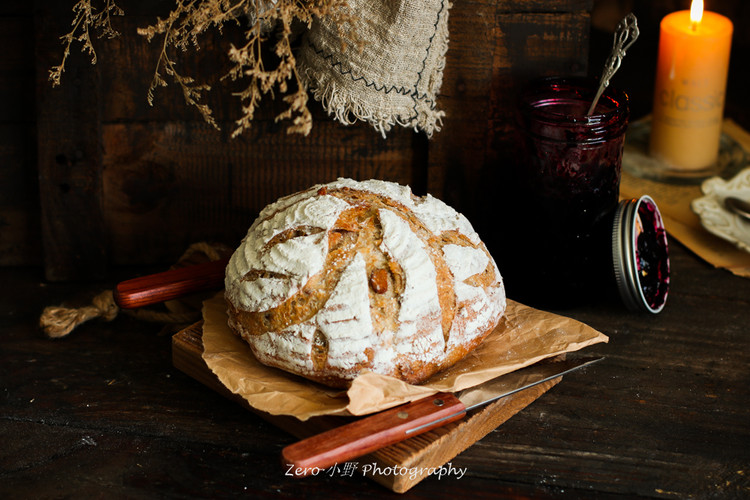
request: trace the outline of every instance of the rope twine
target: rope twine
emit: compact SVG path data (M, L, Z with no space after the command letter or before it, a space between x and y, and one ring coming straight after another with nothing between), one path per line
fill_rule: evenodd
M122 312L139 320L164 324L187 324L197 321L201 316L200 305L197 309L177 300L168 301L163 304L167 310L144 309L128 310L121 310L115 302L113 290L107 290L100 293L93 298L90 305L77 308L72 308L61 306L49 306L44 309L40 317L39 324L48 338L61 338L67 336L80 325L94 319L101 319L108 322L113 320ZM232 250L223 245L204 242L199 242L191 245L183 254L173 268L190 261L200 254L210 261L219 260Z

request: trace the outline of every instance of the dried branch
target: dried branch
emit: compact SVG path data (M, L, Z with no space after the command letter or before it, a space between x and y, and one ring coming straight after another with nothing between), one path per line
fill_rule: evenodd
M105 0L101 11L97 13L90 0L80 0L73 6L74 18L71 24L73 28L69 33L61 37L64 47L63 57L60 65L52 67L49 71L49 78L55 87L60 84L66 61L70 54L70 48L74 41L80 42L82 46L82 52L90 54L92 64L96 64L97 58L90 34L92 28L99 32L98 38L113 38L120 35L111 25L111 15L124 15L124 11L115 4L114 0Z
M309 28L316 17L333 17L341 28L352 24L355 18L350 11L347 0L174 0L174 7L165 19L157 18L156 22L136 31L150 42L157 38L161 39L161 48L152 80L146 97L149 104L153 106L156 89L167 85L166 76L178 84L188 105L195 106L205 121L218 129L210 107L202 101L211 87L179 72L172 53L200 49L199 36L214 29L221 33L225 23L247 24L244 46L231 45L227 55L233 67L221 79L246 82L244 89L234 94L240 99L241 115L231 136L236 137L250 128L256 111L264 95L273 94L275 88L282 94L288 94L292 83L293 91L282 99L289 107L277 116L275 120L291 120L287 132L307 135L312 127L312 116L307 106L308 96L299 76L293 51L293 25L300 23ZM110 15L122 15L122 10L114 4L114 0L106 0L101 12L96 13L89 0L78 0L74 7L73 30L62 38L65 46L62 63L50 69L50 78L55 85L59 84L72 43L77 40L83 44L82 50L92 55L92 63L96 63L96 56L89 32L92 26L100 31L100 36L112 37L118 35L110 26ZM274 38L272 53L261 50L271 41L271 34ZM350 37L351 43L358 44L356 38Z

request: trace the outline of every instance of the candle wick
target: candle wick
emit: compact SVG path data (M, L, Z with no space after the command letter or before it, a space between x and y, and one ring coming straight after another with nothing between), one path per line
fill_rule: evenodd
M698 26L699 23L696 21L692 21L691 26L693 32L697 32Z

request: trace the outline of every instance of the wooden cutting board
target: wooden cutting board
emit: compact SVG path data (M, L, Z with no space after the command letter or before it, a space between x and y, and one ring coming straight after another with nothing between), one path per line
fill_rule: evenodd
M378 473L369 472L367 476L395 492L403 493L438 470L463 451L527 406L560 381L560 377L504 398L473 412L463 420L427 432L357 459L357 470L361 472L363 464L376 464ZM341 425L351 420L346 417L315 417L303 422L293 417L271 415L254 409L241 397L230 392L218 379L203 361L202 320L175 334L172 339L173 363L176 368L215 391L237 402L274 425L299 438L303 438ZM395 467L399 472L405 468L410 471L415 470L416 474L393 473Z

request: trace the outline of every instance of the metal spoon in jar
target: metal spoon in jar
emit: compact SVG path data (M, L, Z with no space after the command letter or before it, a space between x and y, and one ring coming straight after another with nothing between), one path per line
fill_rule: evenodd
M592 115L601 96L615 72L620 68L622 60L625 56L627 51L636 40L640 34L635 15L630 13L618 23L614 36L614 41L612 50L606 62L600 81L599 87L590 107L586 116Z
M724 201L725 207L731 212L737 215L746 220L750 221L750 202L736 197L727 197Z

